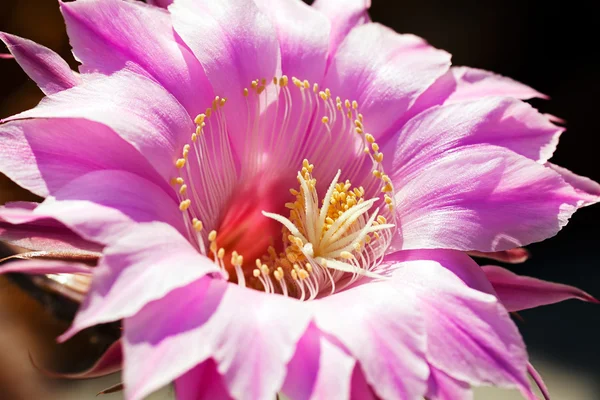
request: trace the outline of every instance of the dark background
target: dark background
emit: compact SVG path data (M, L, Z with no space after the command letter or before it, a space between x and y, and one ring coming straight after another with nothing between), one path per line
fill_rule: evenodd
M425 0L412 1L373 0L371 15L373 20L389 26L402 33L413 33L423 37L432 44L453 54L453 63L491 70L521 81L550 96L551 101L533 100L533 104L543 112L559 116L568 122L553 162L600 182L600 171L598 150L600 82L600 63L597 56L599 35L597 29L600 6L578 2L522 1L463 1ZM600 306L570 301L565 303L520 313L526 321L518 323L535 361L536 357L558 362L570 370L584 372L600 378ZM557 237L529 246L532 256L528 262L511 268L519 273L575 285L600 298L599 232L600 210L599 206L580 210ZM0 5L0 30L26 37L53 49L67 59L75 69L56 0L1 0ZM29 80L13 60L0 60L0 119L33 106L41 99L41 94L33 82ZM2 177L0 181L0 202L31 197Z

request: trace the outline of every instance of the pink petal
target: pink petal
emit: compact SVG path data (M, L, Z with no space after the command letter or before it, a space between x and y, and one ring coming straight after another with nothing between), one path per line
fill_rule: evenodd
M452 67L451 71L457 83L456 89L449 97L446 102L450 103L468 100L476 100L481 98L494 96L511 97L519 99L524 99L539 98L548 99L548 96L542 94L526 85L503 76L484 70L466 67Z
M331 30L329 42L329 52L331 56L335 55L337 49L340 44L353 28L361 25L370 22L368 11L371 5L371 0L315 0L312 6L325 15L331 21Z
M180 156L183 146L189 139L190 132L194 131L194 124L191 118L176 100L158 84L151 80L128 70L124 70L107 77L95 75L80 85L47 97L35 108L7 119L16 120L31 118L80 118L101 123L111 128L141 153L167 181L177 172L173 161Z
M528 372L531 377L538 387L543 396L545 400L550 400L550 395L548 389L545 384L541 376L533 366L531 363L528 363Z
M163 181L152 166L135 148L120 137L111 129L99 123L77 118L55 118L53 119L30 119L10 122L0 126L0 139L2 143L0 150L0 170L21 186L41 196L45 197L59 189L72 180L91 171L113 169L129 171L156 182Z
M574 188L576 192L580 195L581 199L579 206L581 207L597 203L600 199L600 184L586 177L577 175L566 169L551 163L547 163L546 166L547 166L556 172L570 185Z
M37 215L57 220L87 240L107 244L120 239L121 235L139 222L161 221L173 226L181 232L186 232L182 215L177 204L174 199L153 183L128 172L107 170L92 172L74 180L46 200L33 212Z
M228 392L218 371L214 360L210 359L198 365L175 380L175 390L177 400L219 399L228 400L232 399Z
M159 8L148 6L140 2L130 2L118 0L78 0L80 1L60 4L75 57L82 62L81 71L86 72L99 72L107 75L121 69L127 64L137 71L155 79L177 98L186 109L194 116L204 110L212 102L213 95L203 70L191 53L179 42L173 30L168 12Z
M463 382L456 380L435 367L430 367L429 388L426 398L430 400L473 400L473 394L469 385Z
M59 222L46 217L34 214L31 208L22 208L19 206L14 206L10 204L0 208L0 240L31 250L37 250L59 252L99 251L102 247L83 239L78 235ZM37 203L31 203L37 207Z
M237 137L231 139L235 153L242 154L248 150L245 141L248 124L247 100L243 95L243 88L251 88L251 82L257 79L270 81L281 74L280 55L276 32L266 16L261 13L253 1L243 0L177 0L169 7L172 17L174 28L201 63L214 89L215 94L227 98L227 105L223 109L227 118L228 131Z
M596 303L600 303L595 298L583 291L574 287L563 284L549 282L530 277L520 276L500 267L494 266L484 266L483 270L491 283L499 299L508 311L518 311L555 303L570 299L576 299Z
M98 324L115 321L135 315L148 303L161 298L173 290L189 284L210 273L219 272L216 264L200 254L173 228L163 223L154 222L135 225L114 244L105 248L103 257L93 272L92 284L88 295L79 310L69 330L58 339L64 341L83 329Z
M269 17L276 30L280 48L282 73L292 77L296 77L302 80L308 80L312 83L320 83L324 75L328 51L330 24L328 19L322 14L311 7L298 0L254 0L262 12Z
M492 252L506 250L543 240L556 234L567 222L580 200L578 194L562 180L559 175L539 164L502 147L483 145L472 145L443 154L436 158L414 159L410 173L403 172L401 176L395 179L397 210L401 231L393 245L397 249L426 248L449 248L468 251Z
M397 284L415 290L421 314L427 326L427 359L432 366L456 380L476 385L490 385L519 388L526 397L532 398L526 374L527 356L524 344L515 325L504 308L493 295L473 289L446 267L436 261L401 261L400 257L393 278ZM455 264L450 267L454 270L465 268L474 272L477 265L464 254L462 264Z
M330 89L333 96L338 96L342 99L356 100L360 111L364 116L365 129L377 138L387 133L395 133L400 126L402 116L414 103L419 96L440 76L446 72L450 64L450 54L432 47L422 39L412 35L401 35L386 27L375 23L369 23L353 29L340 46L328 71L324 85Z
M164 8L167 8L169 5L173 3L173 0L147 0L147 3L153 5Z
M310 315L307 309L298 301L245 288L219 280L206 278L168 294L163 298L149 304L135 316L124 321L125 367L126 398L134 400L140 399L190 370L210 357L214 359L230 395L237 399L273 399L283 383L286 373L286 366L292 358L297 343L308 326Z
M32 41L13 35L0 32L0 39L4 42L19 64L31 79L34 80L43 92L48 95L64 90L77 85L80 81L78 75L70 69L69 65L57 54L53 51Z
M84 371L77 373L58 373L46 370L42 370L43 374L50 377L60 379L91 379L108 375L120 371L122 364L122 344L120 339L111 345L94 364L93 366Z
M398 288L387 281L361 285L311 303L315 316L315 321L320 330L332 335L340 341L359 362L366 379L379 397L387 399L397 398L408 399L418 398L425 394L428 369L425 357L426 334L415 297L415 293L409 288Z
M552 156L558 142L559 135L565 130L552 124L542 115L528 104L514 99L496 97L476 101L436 107L422 113L410 120L396 136L393 158L393 174L411 173L423 163L429 163L449 152L468 146L480 146L488 145L504 147L529 158L543 163Z
M281 393L294 400L315 399L350 398L351 386L351 381L356 362L348 353L332 342L317 329L312 323L297 344L295 353L287 368L287 375Z
M34 260L14 261L0 266L0 275L11 273L19 273L41 275L41 274L80 273L90 273L93 268L87 265L78 263L68 263L61 261L50 261L38 259Z

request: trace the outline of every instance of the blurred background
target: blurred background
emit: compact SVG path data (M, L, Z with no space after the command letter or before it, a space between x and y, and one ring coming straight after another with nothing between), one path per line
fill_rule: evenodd
M453 63L491 70L523 82L550 96L552 101L532 101L533 105L542 111L566 119L568 128L552 161L577 173L600 182L598 103L600 92L597 19L600 9L596 2L562 2L505 0L501 2L422 0L372 0L371 18L402 33L413 33L423 37L435 46L453 53ZM89 365L106 344L93 332L87 332L65 345L55 345L54 338L66 328L67 322L59 319L12 282L0 277L0 399L92 399L97 392L118 382L118 376L89 381L74 382L46 379L31 363L29 354L41 365L65 371L73 371ZM545 378L554 399L579 400L600 400L600 306L570 301L565 303L520 313L525 322L517 322L528 346L532 360ZM574 285L600 298L599 228L600 206L579 211L557 237L528 247L533 257L525 264L509 267L518 273ZM28 38L55 50L75 67L56 0L1 0L0 5L0 30ZM13 60L0 60L0 119L35 106L42 94ZM10 201L36 199L0 175L0 204ZM515 393L485 389L477 392L476 399L501 399L520 398ZM109 400L121 399L121 394L110 394L103 397ZM172 395L167 389L156 398L167 398Z

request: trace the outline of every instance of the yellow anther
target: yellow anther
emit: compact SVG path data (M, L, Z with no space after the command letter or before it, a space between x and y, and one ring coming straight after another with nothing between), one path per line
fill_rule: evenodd
M360 112L358 115L358 117L357 115L359 121L362 122L363 122L363 116Z
M238 255L236 259L236 264L240 266L243 265L243 257L242 255Z
M360 243L356 243L352 246L354 247L355 251L360 252L361 248L361 244Z
M365 147L363 151L364 151L364 153L368 154L370 153L370 149L367 147Z
M354 121L354 123L356 127L363 128L363 126L362 122L357 119L357 120Z
M354 258L354 257L351 252L346 251L342 251L339 256L345 259L349 259L347 260Z
M375 138L371 134L367 133L365 136L365 138L367 141L367 142L371 143L371 144L375 142Z
M372 148L374 152L378 152L379 150L379 145L376 143L372 143Z
M298 276L295 270L291 270L291 275L294 280L297 280L298 278Z
M244 88L243 91L243 96L246 97L249 95L249 91L248 88Z
M350 109L351 105L350 101L347 98L344 102L345 107L348 109Z
M323 100L326 101L328 99L327 95L324 91L320 91L319 93L319 97Z
M224 258L225 252L224 248L221 248L218 250L217 257L222 260Z
M206 117L210 117L212 113L212 109L211 108L207 108L205 112L206 116Z
M191 200L187 199L181 202L179 206L180 211L184 212L185 211L188 209L191 204Z
M374 158L376 162L381 163L383 159L383 153L378 153L374 155Z
M251 86L254 90L255 89L258 87L258 81L254 80L251 82Z
M307 279L309 275L308 272L303 269L301 269L298 271L298 275L301 280Z
M309 89L310 88L310 84L308 80L304 80L303 84L305 89Z
M363 132L364 131L360 128L359 127L355 128L356 133L358 134L362 134Z
M329 118L326 116L325 115L322 119L322 123L327 124L329 122Z
M387 183L381 190L382 192L387 193L392 192L393 190L393 189L390 183Z
M211 242L215 241L217 237L217 232L214 230L213 230L209 233L208 238L208 240Z
M280 78L279 83L279 85L282 87L284 87L288 85L288 77L285 75L284 75Z
M253 276L257 278L259 277L261 273L259 269L254 269L253 272Z
M377 221L381 224L385 224L387 221L385 217L381 215L380 215L377 217Z
M226 98L222 98L220 101L220 105L223 106L226 104L227 100Z
M292 188L288 190L290 191L290 193L294 196L298 196L299 194L300 193L296 190Z
M191 137L192 142L196 142L198 135L197 133L193 133Z
M187 158L188 155L190 150L190 146L191 145L188 144L184 145L182 155L183 153L183 158Z
M382 179L382 175L381 171L377 170L373 170L373 172L372 172L375 177L380 179L381 177Z
M198 232L202 231L203 227L203 223L197 219L195 217L193 220L193 225L194 229Z
M274 276L276 280L280 281L283 277L279 270L275 270L273 273Z
M179 192L182 196L183 195L186 193L187 189L187 184L186 186L185 184L180 187Z
M318 93L319 89L319 86L316 82L313 86L313 91L314 93Z
M197 125L199 125L204 122L206 115L202 113L202 114L197 115L194 121Z
M171 185L175 186L178 182L178 178L172 178L170 181Z
M353 100L352 103L352 108L356 110L358 108L358 104L356 100Z
M187 161L183 158L181 158L177 160L175 164L178 169L180 169L184 167L186 162Z
M388 195L386 194L384 197L385 203L389 205L392 204L392 198Z
M217 243L215 242L211 242L210 246L209 247L210 251L213 253L217 253Z
M331 98L331 93L329 88L326 88L325 91L326 94L328 99Z
M310 263L306 263L305 266L305 270L306 268L307 272L312 273L313 269L311 264Z
M270 271L270 270L266 264L263 264L261 267L261 272L266 275L269 275Z
M292 81L294 84L295 85L299 88L303 87L303 85L302 81L294 77L292 77Z

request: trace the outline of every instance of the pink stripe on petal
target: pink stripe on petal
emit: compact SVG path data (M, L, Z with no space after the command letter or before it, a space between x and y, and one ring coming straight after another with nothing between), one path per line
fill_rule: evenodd
M190 133L194 131L194 124L188 113L171 94L153 80L126 69L107 76L98 75L88 76L82 84L47 97L35 108L13 116L4 121L10 121L33 118L46 118L54 120L61 118L80 118L103 124L111 128L122 138L129 143L142 154L166 181L170 180L176 172L174 163L180 154L184 143L188 141Z
M430 400L473 400L473 394L470 385L452 378L440 370L430 365L430 372L428 393L427 393L426 398Z
M331 58L335 55L340 44L350 32L354 28L363 24L370 22L370 18L368 14L368 10L371 5L371 0L315 0L312 6L325 15L331 21L331 31L329 41L329 53Z
M128 65L138 72L156 80L184 106L193 117L208 107L214 95L200 64L180 42L173 29L169 13L157 7L148 6L142 3L117 0L80 0L76 2L61 2L60 6L75 57L82 62L81 71L86 72L99 72L107 75L119 70Z
M300 302L280 296L270 295L211 278L205 278L183 288L171 292L161 299L151 303L134 316L124 321L125 369L126 395L128 399L138 400L183 374L210 357L214 359L230 395L237 399L273 399L284 381L287 365L292 358L296 345L308 326L310 315Z
M523 341L517 329L504 308L493 295L470 288L467 284L448 268L457 271L464 269L470 270L469 274L475 274L476 264L465 255L462 261L456 258L453 264L441 264L437 261L418 260L399 262L393 276L394 283L402 290L406 287L415 291L421 315L425 318L427 337L427 359L430 364L453 379L473 385L492 385L520 389L523 394L531 398L526 372L527 355ZM484 279L483 272L479 269L479 275Z
M183 218L176 201L160 187L145 179L125 171L104 170L92 172L74 180L46 199L33 213L55 219L77 233L85 239L103 244L109 244L117 240L134 225L140 222L160 221L169 224L180 232L186 234Z
M376 23L368 23L352 30L342 43L334 57L323 84L331 90L332 96L338 96L342 99L357 100L359 110L364 116L364 125L366 130L374 135L379 142L383 135L394 135L400 127L404 115L415 102L419 96L443 74L447 71L450 65L450 55L429 45L424 39L408 34L398 34L391 29Z
M283 74L313 83L321 83L324 76L328 52L328 46L330 26L329 20L318 11L300 1L294 0L254 0L262 12L269 17L277 32L281 54L281 66Z
M46 197L74 179L91 171L110 169L118 169L131 172L156 182L163 181L151 164L129 143L108 127L99 123L79 118L51 118L49 119L30 119L10 122L0 126L0 139L2 143L0 150L0 170L21 186L41 196ZM163 182L163 186L169 186Z
M0 38L6 45L13 55L15 59L32 80L34 80L43 92L48 95L76 86L80 81L79 77L60 56L53 51L32 41L9 34L0 32ZM0 58L9 58L4 55L0 55Z
M568 285L549 282L534 278L524 276L520 276L500 267L494 266L483 266L483 270L491 283L498 297L508 311L517 311L555 303L570 299L578 299L584 301L595 303L600 303L599 301L584 291Z
M105 248L103 257L93 272L92 284L88 295L79 310L69 330L58 339L64 341L80 331L93 325L120 320L134 315L148 303L164 296L171 291L191 283L210 273L215 273L220 270L215 263L200 254L172 227L163 223L154 222L132 226L115 244Z
M415 294L410 287L397 288L389 280L361 285L322 299L310 302L314 312L316 325L323 331L333 336L342 343L359 363L366 379L378 396L385 399L409 399L418 398L425 394L428 369L425 359L426 333Z
M248 100L243 95L243 88L251 88L251 81L265 79L268 83L276 76L281 76L281 58L277 34L268 17L262 13L253 1L245 0L179 0L169 7L175 30L181 37L202 65L216 95L227 98L227 104L223 109L226 116L232 146L235 154L243 155L248 152L249 142L248 128L253 121L248 113Z
M397 213L402 231L393 244L394 249L437 248L448 248L466 251L495 252L522 246L554 236L568 221L577 208L580 198L574 190L562 180L558 174L540 164L499 146L472 145L450 151L435 158L427 158L417 160L396 178L392 178L396 188Z
M175 380L174 385L177 400L194 400L203 399L228 400L232 399L228 392L218 371L216 363L211 358L198 365Z

